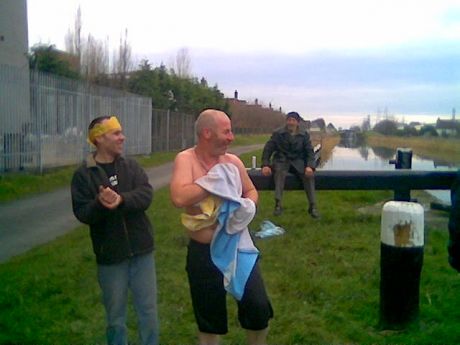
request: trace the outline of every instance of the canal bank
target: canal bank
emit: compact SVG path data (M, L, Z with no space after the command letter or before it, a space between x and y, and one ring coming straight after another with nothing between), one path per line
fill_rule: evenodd
M383 147L395 150L399 147L408 147L412 149L414 153L419 156L438 161L449 162L460 167L460 139L452 138L428 137L405 137L385 136L374 133L366 134L365 138L367 145L374 147Z

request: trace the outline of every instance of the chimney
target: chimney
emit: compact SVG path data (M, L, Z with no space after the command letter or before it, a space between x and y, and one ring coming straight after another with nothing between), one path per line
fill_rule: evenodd
M236 89L234 92L234 99L237 100L238 100L238 92Z

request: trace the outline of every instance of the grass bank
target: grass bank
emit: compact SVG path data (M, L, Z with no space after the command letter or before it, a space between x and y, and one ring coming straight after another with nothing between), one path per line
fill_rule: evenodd
M320 165L321 167L321 163L325 163L330 157L332 153L333 148L340 142L340 136L338 135L330 135L322 138L321 143L322 146L321 151L321 158Z
M319 209L323 218L316 222L307 216L306 198L303 192L288 192L285 196L285 214L276 218L272 218L273 192L261 192L258 214L249 229L256 232L264 219L270 219L286 230L286 235L255 241L261 252L261 269L276 314L270 325L269 344L459 344L458 321L460 305L458 276L447 265L445 248L446 240L446 229L428 228L420 293L420 322L402 332L383 332L378 329L379 297L379 274L380 216L360 212L360 208L392 197L390 192L318 192ZM0 344L104 344L104 314L96 279L95 264L86 227L80 227L69 234L0 265ZM164 188L156 192L153 205L147 211L155 226L159 311L161 326L161 345L196 344L196 331L184 266L187 238L179 223L179 211L170 205L168 189ZM244 333L238 326L235 306L229 297L229 334L223 338L223 344L244 344ZM128 327L131 339L136 340L134 312L130 306Z
M17 173L0 175L0 203L14 200L36 194L49 192L59 188L69 186L71 178L76 166L70 166L51 170L42 174L26 173ZM157 152L150 155L138 156L135 157L143 167L152 167L160 165L173 160L178 151L171 152ZM245 136L240 136L236 137L233 146L242 146L263 143L268 139L269 135L249 135Z
M407 147L412 149L414 154L428 158L444 160L445 162L460 163L460 140L451 138L413 137L407 137L385 136L376 133L372 133L366 136L367 143L371 146L375 146L386 147L395 149L399 147Z

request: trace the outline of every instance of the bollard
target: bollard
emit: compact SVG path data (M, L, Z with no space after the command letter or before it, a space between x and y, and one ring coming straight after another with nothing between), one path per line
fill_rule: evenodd
M395 168L398 169L411 169L412 163L412 149L408 148L397 148L396 153L396 159L390 160L389 163L391 164L395 164Z
M410 202L390 201L383 206L381 223L380 302L380 328L385 329L401 329L418 319L419 311L419 295L420 277L423 261L424 235L424 210L420 204Z
M412 163L412 150L409 148L397 148L396 155L396 159L390 160L389 163L391 164L395 164L395 169L411 169ZM401 201L411 201L410 190L402 186L394 190L394 200Z
M412 163L412 150L409 148L398 148L397 151L397 156L396 169L411 169Z

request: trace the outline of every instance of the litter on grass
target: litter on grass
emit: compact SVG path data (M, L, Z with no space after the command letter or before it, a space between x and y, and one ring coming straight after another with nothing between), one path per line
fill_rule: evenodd
M270 221L268 220L263 220L260 226L260 231L256 232L254 235L259 238L263 238L282 235L286 232L283 228L276 225Z

